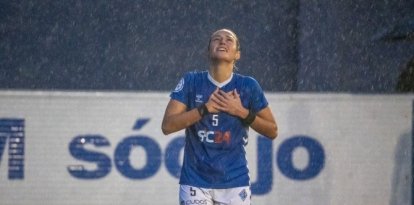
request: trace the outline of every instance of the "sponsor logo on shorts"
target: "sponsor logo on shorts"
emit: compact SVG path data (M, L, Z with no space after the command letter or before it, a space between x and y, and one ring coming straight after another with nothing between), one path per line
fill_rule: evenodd
M205 199L203 200L187 200L185 201L185 205L194 205L192 204L199 205L203 205L207 204L207 200Z

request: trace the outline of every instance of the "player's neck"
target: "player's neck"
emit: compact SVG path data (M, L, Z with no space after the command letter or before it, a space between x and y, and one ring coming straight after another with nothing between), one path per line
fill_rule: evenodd
M229 79L231 76L233 72L233 64L211 64L209 69L209 73L212 78L216 81L220 83L221 83Z

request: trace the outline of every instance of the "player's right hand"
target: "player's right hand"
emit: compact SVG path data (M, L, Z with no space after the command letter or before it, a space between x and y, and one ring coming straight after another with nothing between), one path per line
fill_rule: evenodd
M217 89L210 95L209 99L206 104L205 104L210 114L211 113L219 113L221 109L223 109L220 104L221 102L219 94L219 88L215 88Z

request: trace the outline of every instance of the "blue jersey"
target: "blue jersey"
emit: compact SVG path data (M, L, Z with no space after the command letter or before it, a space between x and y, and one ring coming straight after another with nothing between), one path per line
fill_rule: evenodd
M247 145L248 133L248 127L243 124L239 118L223 112L215 114L211 113L203 117L201 120L190 126L185 131L186 135L184 156L180 179L180 184L206 188L213 188L217 189L238 187L250 185L249 172L247 165L245 146ZM221 84L212 79L206 70L202 72L191 72L186 74L180 81L170 97L185 104L188 110L194 109L202 104L207 102L210 96L217 87L226 92L236 89L240 96L242 104L247 109L258 112L269 105L258 82L253 78L234 73L229 80Z

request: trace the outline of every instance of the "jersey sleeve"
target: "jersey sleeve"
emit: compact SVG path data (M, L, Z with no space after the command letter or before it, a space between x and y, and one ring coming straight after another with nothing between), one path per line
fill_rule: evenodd
M173 91L171 92L170 97L172 99L179 101L188 106L188 99L189 81L189 74L186 74L181 78Z
M257 81L253 78L249 77L247 79L248 82L247 83L251 94L250 98L249 109L256 113L260 111L268 106L268 102L261 87Z

